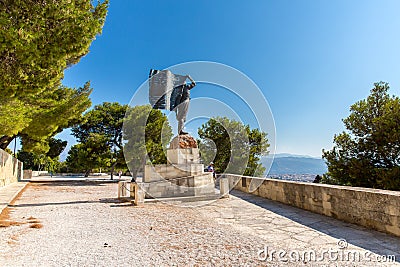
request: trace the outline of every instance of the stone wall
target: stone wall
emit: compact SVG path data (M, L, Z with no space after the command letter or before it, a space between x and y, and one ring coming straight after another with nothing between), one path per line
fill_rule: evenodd
M17 182L18 180L23 179L23 163L16 159L6 152L4 150L0 149L0 187L2 187L11 183Z
M250 193L258 196L277 201L307 210L366 227L395 235L400 237L400 192L384 190L354 187L298 182L270 179L263 179L259 178L234 175L223 175L229 179L230 187L249 193L249 189L251 182L261 184L256 190Z

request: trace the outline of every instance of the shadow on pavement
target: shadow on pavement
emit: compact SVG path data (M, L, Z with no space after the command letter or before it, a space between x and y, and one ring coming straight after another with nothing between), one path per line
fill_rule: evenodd
M57 202L37 203L33 203L19 204L9 205L9 207L14 207L12 208L21 207L26 207L43 206L47 206L56 205L54 206L61 205L75 205L80 204L101 203L122 204L126 205L128 202L130 206L131 204L131 200L127 198L120 198L122 199L114 198L103 198L96 201L97 200L87 200L75 201ZM124 205L111 205L111 207L115 207L122 206Z
M33 186L104 186L110 183L114 183L118 182L116 180L102 181L85 181L79 180L81 181L30 181L30 185Z
M126 206L126 204L133 205L131 202L132 199L128 197L123 197L125 198L104 198L100 199L101 204L102 203L106 203L117 204L115 205L110 205L110 207L115 207ZM123 204L124 205L119 205L119 204Z
M53 202L41 203L37 203L19 204L9 205L9 207L25 207L42 206L61 205L68 205L81 204L94 203L98 203L101 201L68 201L66 202Z

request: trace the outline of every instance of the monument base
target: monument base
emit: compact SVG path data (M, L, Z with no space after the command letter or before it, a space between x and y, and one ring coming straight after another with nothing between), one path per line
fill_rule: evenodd
M215 187L213 178L212 173L206 173L194 176L175 178L161 181L147 182L141 183L146 194L146 198L168 198L188 196L200 196L211 195L215 194Z
M200 163L199 151L195 139L188 135L180 135L173 139L167 152L167 164L149 165L145 166L143 181L141 185L146 193L146 198L169 198L178 197L215 195L215 186L213 174L209 172L204 172L204 165Z

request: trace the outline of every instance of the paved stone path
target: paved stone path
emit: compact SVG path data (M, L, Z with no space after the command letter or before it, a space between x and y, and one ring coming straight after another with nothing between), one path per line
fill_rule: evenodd
M143 206L135 207L115 199L118 184L79 181L81 182L51 182L30 184L20 198L4 212L0 220L0 231L0 266L400 266L399 262L391 263L377 262L379 255L394 255L400 260L400 238L369 230L356 226L240 192L236 192L228 199L221 199L204 206L185 208L163 203L148 203ZM269 257L264 255L268 249Z
M325 251L333 251L332 259L337 253L340 257L341 252L357 251L361 254L367 253L369 258L375 262L371 263L366 262L358 264L349 260L346 265L364 266L368 265L375 266L386 266L376 262L378 255L395 255L397 260L400 261L400 238L336 220L328 217L313 213L272 201L256 196L238 191L233 191L232 194L236 197L232 197L224 203L220 200L205 207L201 208L201 212L207 217L217 220L221 224L227 224L239 231L260 237L264 240L263 245L275 250L283 250L287 252L294 252L294 256L297 251L304 252L312 250L320 254ZM397 266L398 263L387 266ZM347 263L343 261L343 267ZM258 248L262 249L262 245Z

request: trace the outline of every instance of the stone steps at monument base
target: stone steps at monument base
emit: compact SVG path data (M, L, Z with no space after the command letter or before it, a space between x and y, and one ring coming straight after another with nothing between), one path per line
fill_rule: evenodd
M195 196L213 194L215 191L215 186L213 178L211 173L207 173L195 176L191 176L160 181L156 181L145 183L140 183L146 193L146 198L157 198L170 197L191 196Z

